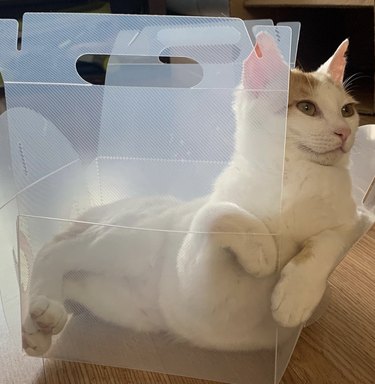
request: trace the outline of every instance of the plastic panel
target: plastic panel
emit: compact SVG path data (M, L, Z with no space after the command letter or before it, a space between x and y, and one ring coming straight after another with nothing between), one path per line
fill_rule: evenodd
M290 54L289 51L288 41L284 42L286 44L285 51L282 51L284 55L285 60L289 60L290 65L291 69L295 67L297 54L298 44L301 25L300 22L279 22L275 28L272 19L262 19L258 20L246 20L244 21L250 37L254 45L256 38L256 36L259 32L264 31L272 32L272 34L278 42L282 50L282 48L283 44L280 40L281 36L285 38L285 34L283 32L279 33L279 27L290 27L292 31L291 37L290 48Z
M353 195L358 205L361 205L364 197L375 175L375 160L373 156L375 145L375 125L369 124L360 127L357 133L356 141L351 153L351 161L350 168L353 185ZM375 215L375 206L370 206L366 208L369 210ZM366 166L363 165L363 159L366 159Z
M253 49L243 21L232 19L56 14L28 14L24 17L22 47L18 52L11 43L1 52L0 65L6 67L4 74L8 110L1 118L1 134L8 139L0 143L8 152L1 166L1 177L9 187L0 200L8 209L16 200L19 217L18 238L20 246L19 258L22 307L26 309L32 268L41 247L89 207L101 205L124 198L154 196L171 196L186 201L211 194L214 181L231 159L234 147L235 123L232 108L233 94L241 79L244 61ZM277 328L272 324L266 337L275 341L275 349L262 352L213 352L179 343L171 343L165 336L124 330L104 324L85 311L74 315L63 333L56 338L47 356L195 376L235 383L247 383L250 376L258 383L273 383L276 371L275 360ZM243 89L236 92L256 93L260 107L254 112L255 124L251 127L252 149L259 170L266 174L254 187L264 192L258 208L260 214L271 212L277 215L280 209L289 66L285 66L273 88L259 82L256 89ZM186 223L162 223L152 217L140 227L130 223L114 224L125 239L138 245L167 238L171 244L180 244L190 229ZM78 57L88 54L111 54L105 86L92 86L78 75L75 65ZM289 63L291 31L289 27L278 27L279 44L285 59ZM142 79L142 74L152 71L161 81L152 88L145 83L121 84L125 76ZM160 63L159 56L186 57L193 61L181 70L181 63ZM269 105L277 106L278 118L263 131L259 116L271 117ZM199 72L202 77L191 87L183 86L180 80L187 72L196 79ZM290 354L299 332L292 330L290 336L285 356ZM14 22L6 32L9 39L15 38ZM51 265L51 279L58 269ZM104 221L96 225L102 228L108 223ZM155 311L155 299L149 306ZM274 35L273 26L266 30ZM111 267L110 254L106 266Z

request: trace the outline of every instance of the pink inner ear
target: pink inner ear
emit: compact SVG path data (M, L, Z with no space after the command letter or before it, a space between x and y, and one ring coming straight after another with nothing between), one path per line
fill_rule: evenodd
M328 70L332 77L335 82L339 82L341 83L343 81L346 64L346 60L345 56L339 56L334 58L331 62L329 66Z
M346 64L346 57L345 55L348 49L349 41L346 39L338 48L332 57L324 64L323 64L322 68L326 70L327 73L331 75L332 78L335 82L342 83L344 76Z
M342 83L343 81L344 74L345 68L345 61L341 60L339 61L341 62L336 63L334 67L331 69L330 67L330 72L332 77L335 82L339 82Z
M254 48L248 57L244 62L243 67L243 84L244 88L249 89L263 89L265 84L265 78L264 69L260 58L262 58L262 52L260 47L257 42Z
M254 50L258 58L261 58L262 57L262 53L261 49L258 42L257 44L256 42L256 46L255 44Z
M243 67L243 80L242 80L244 88L249 89L260 90L265 89L268 84L285 69L286 65L276 44L272 36L262 31L257 37L257 42L254 47L254 48L248 57L244 62Z

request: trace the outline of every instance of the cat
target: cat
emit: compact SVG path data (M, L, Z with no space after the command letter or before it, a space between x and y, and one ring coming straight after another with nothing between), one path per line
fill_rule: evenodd
M28 354L38 356L47 352L51 344L52 336L61 332L69 318L63 300L76 302L104 321L144 332L166 332L199 347L232 351L275 347L275 325L281 326L280 339L286 338L290 329L306 322L312 314L324 295L327 279L344 254L363 232L363 224L351 195L351 182L348 170L349 152L353 144L359 121L354 99L345 91L343 84L348 39L341 44L330 59L316 71L307 73L297 69L289 71L273 38L268 33L259 33L254 49L243 65L243 81L236 92L233 106L236 119L235 150L231 161L217 179L211 195L187 202L168 197L129 199L90 209L74 224L41 249L34 263L30 285L29 309L23 324L23 347ZM287 113L284 176L282 181L277 151L269 150L264 164L258 164L258 156L267 149L267 138L275 135L274 126L282 127ZM289 100L287 108L271 92L264 98L259 89L276 89L290 76ZM259 191L258 180L279 177L283 187L281 207L279 201L280 189L271 187ZM118 227L153 228L153 232ZM174 232L163 231L174 227Z

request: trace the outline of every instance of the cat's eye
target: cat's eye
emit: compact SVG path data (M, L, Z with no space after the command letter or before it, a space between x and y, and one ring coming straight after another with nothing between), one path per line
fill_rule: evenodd
M344 105L341 109L341 113L343 117L350 117L354 115L355 113L355 109L354 105L349 103L349 104Z
M309 101L301 101L297 103L297 107L300 111L309 116L315 116L317 113L317 108L315 104L313 102Z

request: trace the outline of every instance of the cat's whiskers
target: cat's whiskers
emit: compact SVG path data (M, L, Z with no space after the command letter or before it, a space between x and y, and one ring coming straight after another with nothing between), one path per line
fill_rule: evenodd
M356 80L356 77L359 77L364 74L362 72L358 72L356 73L355 73L348 77L343 81L343 85L345 89L346 87L346 86L351 84L352 82Z
M358 72L348 77L343 83L344 89L349 93L354 89L357 87L356 81L360 79L362 79L366 78L371 79L371 77L367 75L365 75L361 72Z

